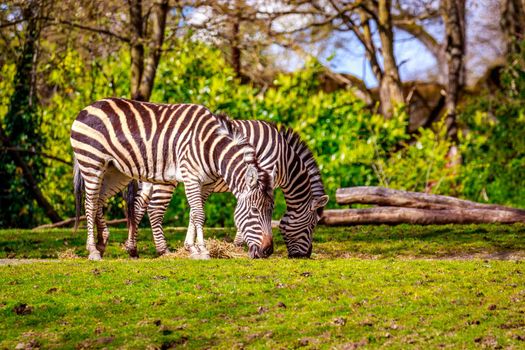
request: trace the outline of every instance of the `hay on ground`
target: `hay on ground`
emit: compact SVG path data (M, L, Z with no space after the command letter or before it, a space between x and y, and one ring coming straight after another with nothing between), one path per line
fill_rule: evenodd
M76 253L74 248L67 248L66 250L62 251L61 251L57 253L58 259L64 260L69 259L76 259L80 258Z
M247 253L242 248L237 246L232 243L216 239L209 239L205 241L205 242L211 258L222 259L227 259L242 258L247 257ZM190 256L189 252L183 247L179 247L178 249L173 252L167 253L160 258L189 258Z

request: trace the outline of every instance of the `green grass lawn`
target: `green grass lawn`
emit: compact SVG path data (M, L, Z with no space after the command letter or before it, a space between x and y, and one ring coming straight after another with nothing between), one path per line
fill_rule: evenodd
M12 349L17 346L49 348L208 348L330 348L345 349L386 347L391 348L525 348L525 225L403 226L367 226L347 228L319 228L316 233L313 260L288 260L281 239L276 235L276 255L268 260L239 259L202 261L153 259L155 253L148 229L142 231L140 246L141 260L129 260L120 246L125 237L125 230L113 230L110 247L103 262L91 262L84 259L39 261L26 264L13 260L0 266L0 349ZM84 231L74 234L69 229L40 232L13 230L0 231L0 258L55 258L60 251L71 249L84 256ZM166 230L171 247L180 246L185 233L180 230ZM209 230L206 235L232 239L234 230Z

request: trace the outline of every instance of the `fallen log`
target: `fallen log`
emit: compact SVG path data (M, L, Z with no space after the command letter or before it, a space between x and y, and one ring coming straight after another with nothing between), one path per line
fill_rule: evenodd
M437 210L410 208L388 207L374 207L376 208L331 210L324 210L323 217L321 223L327 225L350 225L373 224L386 224L393 225L405 223L425 225L432 224L467 224L490 223L503 223L507 224L516 223L525 223L525 214L518 213L508 210L486 209L447 209Z
M460 199L453 197L447 196L397 190L380 187L362 186L361 187L341 188L336 191L336 200L338 204L374 204L382 206L399 207L440 210L447 209L476 209L495 210L510 211L518 214L525 215L525 210L507 207L501 205L485 204Z
M68 219L55 223L50 224L46 224L35 227L33 230L37 230L54 228L67 227L65 226L73 225L75 221L75 218L68 218ZM117 219L106 221L106 224L110 226L125 223L126 223L128 219L125 218L121 219ZM86 221L86 216L82 216L79 218L79 222Z

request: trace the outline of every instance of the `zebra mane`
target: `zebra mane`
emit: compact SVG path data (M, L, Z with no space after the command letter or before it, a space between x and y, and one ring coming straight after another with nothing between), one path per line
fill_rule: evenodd
M216 114L215 116L217 117L220 125L218 132L221 135L225 135L229 137L238 145L242 146L246 145L251 146L247 141L246 138L238 128L234 126L230 119L227 115L223 114Z
M318 166L313 154L305 142L300 138L299 134L290 128L286 127L280 127L279 132L288 144L302 160L307 169L310 178L312 195L316 198L323 196L326 194Z
M217 132L221 135L225 135L232 139L235 144L246 149L244 156L244 162L255 167L259 176L259 181L262 190L268 193L273 193L272 179L271 179L269 174L261 167L256 156L256 151L253 145L250 144L245 136L240 129L235 126L227 115L223 114L214 114L218 119L220 126Z

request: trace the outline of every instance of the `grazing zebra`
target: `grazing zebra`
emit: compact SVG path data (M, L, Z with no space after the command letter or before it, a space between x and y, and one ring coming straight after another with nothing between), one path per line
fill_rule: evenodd
M281 187L283 191L287 205L287 211L280 223L280 229L283 234L289 257L310 257L312 250L312 241L314 228L322 215L323 207L328 203L328 197L325 193L319 170L315 160L310 150L297 134L290 129L284 128L279 129L273 124L264 121L244 120L231 120L233 126L241 132L255 148L261 167L268 170L272 169L276 172L274 183L274 188ZM161 255L168 251L162 228L162 219L172 196L174 188L169 185L142 183L142 187L136 199L134 212L135 220L133 227L135 230L142 218L146 209L149 215L157 251ZM204 203L211 192L229 192L228 185L220 180L202 189L202 199ZM130 229L128 241L136 245L136 232ZM238 244L242 243L242 237L239 233L234 241ZM133 220L129 215L128 220Z
M258 163L255 150L240 134L234 131L225 117L215 115L203 106L191 104L156 104L117 98L108 98L94 103L81 111L72 125L71 140L75 158L75 194L77 206L77 220L80 211L81 191L85 190L85 203L88 235L87 248L90 260L100 260L105 248L109 234L103 215L103 206L108 197L120 191L133 179L154 183L169 184L173 187L179 182L183 182L190 209L190 220L187 237L196 237L196 241L188 241L188 247L194 257L209 258L203 239L204 214L202 196L202 190L219 179L227 184L237 199L235 221L244 241L248 244L251 257L268 257L273 251L273 244L271 226L271 216L273 208L273 186L271 177ZM94 229L96 222L99 242L95 246ZM129 206L129 215L133 217L134 206ZM135 194L132 190L130 201Z

